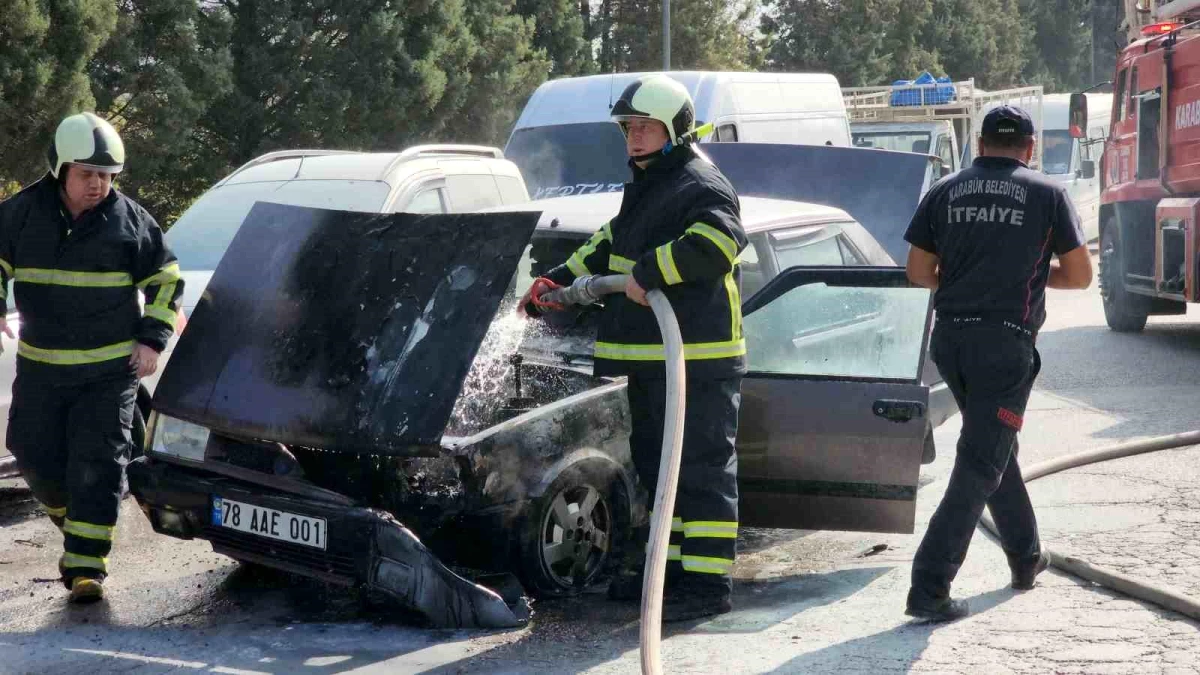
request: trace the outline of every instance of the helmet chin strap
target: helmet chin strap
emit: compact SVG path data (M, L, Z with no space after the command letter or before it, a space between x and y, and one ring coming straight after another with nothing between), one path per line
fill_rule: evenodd
M689 132L678 138L676 142L668 140L658 151L630 157L634 162L648 162L668 154L676 148L688 146L696 142L713 132L714 128L713 123L708 123Z

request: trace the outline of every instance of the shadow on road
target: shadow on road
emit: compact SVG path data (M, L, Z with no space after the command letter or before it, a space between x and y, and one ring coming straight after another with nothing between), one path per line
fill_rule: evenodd
M832 672L870 672L882 663L901 665L908 670L919 660L927 647L933 632L946 625L937 623L910 621L887 631L836 644L799 656L776 669L773 673L786 674ZM981 614L1012 598L1015 592L1008 588L1002 588L967 598L973 616Z
M548 603L538 607L532 630L517 641L432 671L443 675L474 672L504 673L533 672L578 673L621 658L625 653L637 650L639 645L639 606L607 601L602 593ZM783 577L766 581L736 582L734 596L735 612L712 619L665 625L664 639L681 634L706 634L757 633L783 622L805 610L837 602L860 590L890 571L890 566L849 569L819 574Z
M1190 390L1200 384L1200 326L1195 323L1150 323L1141 334L1116 333L1103 326L1077 326L1041 332L1037 345L1045 360L1036 387L1038 391L1079 403L1112 416L1117 423L1093 434L1098 437L1120 439L1140 436L1179 433L1200 428L1200 409L1191 404Z

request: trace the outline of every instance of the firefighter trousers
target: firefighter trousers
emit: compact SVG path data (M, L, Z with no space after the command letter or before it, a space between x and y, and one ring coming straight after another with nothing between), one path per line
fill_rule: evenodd
M737 457L735 449L741 393L741 377L724 379L688 380L687 384L683 447L668 559L668 574L679 579L679 591L687 593L725 595L731 592L738 523ZM666 380L630 375L627 393L632 419L630 443L632 458L642 484L649 493L649 508L653 507L659 471L665 413Z
M34 495L64 534L64 551L59 565L65 585L75 577L105 578L125 477L124 471L132 444L131 436L138 379L131 373L87 382L69 382L59 373L46 371L63 367L31 363L19 357L7 432L7 445Z
M964 419L955 462L944 497L935 512L914 558L910 603L936 602L949 597L950 586L965 558L972 537L985 505L993 516L1012 572L1022 572L1035 565L1041 552L1036 518L1017 462L1018 446L1017 435L1022 425L1025 408L1041 364L1032 336L1002 323L959 324L938 321L931 340L931 356L955 398Z

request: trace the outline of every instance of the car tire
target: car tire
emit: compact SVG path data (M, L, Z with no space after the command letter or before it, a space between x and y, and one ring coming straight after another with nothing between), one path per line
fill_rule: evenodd
M1124 288L1123 279L1123 259L1119 229L1115 221L1110 218L1106 223L1100 239L1100 269L1099 278L1104 311L1107 324L1114 332L1140 333L1146 325L1149 313L1149 303L1146 299L1131 293Z
M618 550L627 532L627 502L619 475L615 470L591 465L574 465L560 474L543 494L530 502L521 518L517 571L526 588L536 597L559 597L578 593L607 571L614 550Z

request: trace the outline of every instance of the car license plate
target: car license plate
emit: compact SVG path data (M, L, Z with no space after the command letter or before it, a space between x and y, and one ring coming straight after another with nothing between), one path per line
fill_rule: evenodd
M326 550L327 528L325 519L309 517L251 504L213 496L212 519L213 525L287 542Z

